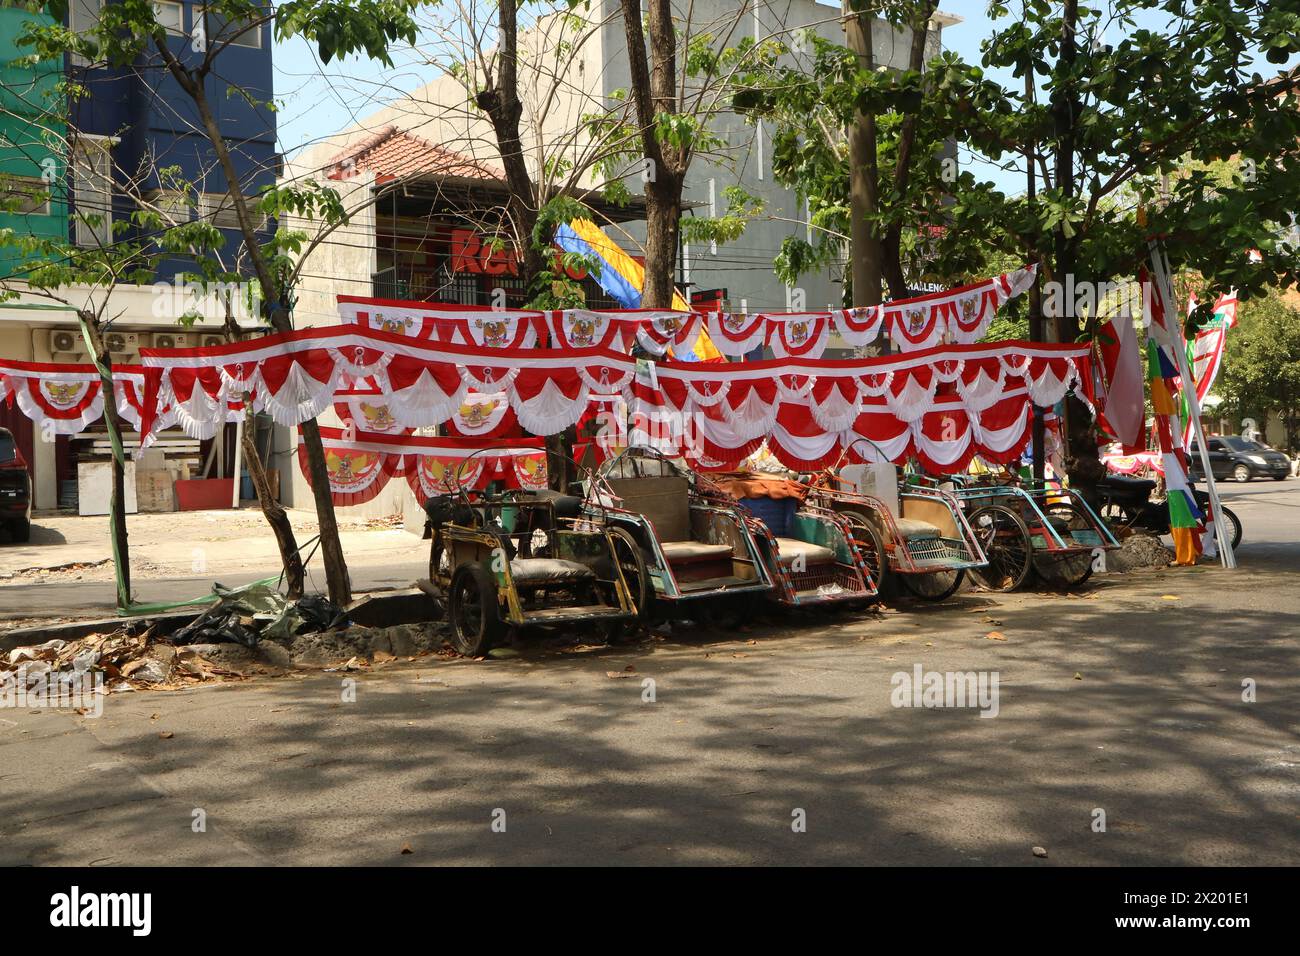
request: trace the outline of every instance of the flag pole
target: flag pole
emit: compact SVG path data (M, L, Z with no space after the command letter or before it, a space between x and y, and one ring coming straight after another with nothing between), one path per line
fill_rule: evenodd
M1222 565L1225 569L1235 569L1237 564L1228 529L1228 522L1224 520L1217 489L1211 467L1201 419L1201 407L1195 384L1187 360L1186 349L1174 341L1172 350L1182 383L1183 394L1188 404L1189 414L1196 439L1211 505L1214 528ZM1168 262L1156 238L1150 238L1148 242L1155 279L1160 284L1160 293L1165 309L1166 328L1172 332L1171 324L1177 322ZM1183 338L1180 330L1179 339Z

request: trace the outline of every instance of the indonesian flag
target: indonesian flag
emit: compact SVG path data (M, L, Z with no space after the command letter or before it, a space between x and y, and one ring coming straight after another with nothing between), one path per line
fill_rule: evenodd
M1127 448L1136 447L1142 440L1145 416L1142 361L1134 323L1131 315L1126 309L1122 314L1104 324L1098 331L1096 341L1105 392L1103 409L1100 415L1100 423Z

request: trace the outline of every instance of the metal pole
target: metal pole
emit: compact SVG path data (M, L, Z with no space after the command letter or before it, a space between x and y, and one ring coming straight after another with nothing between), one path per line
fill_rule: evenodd
M1215 532L1223 568L1232 569L1237 567L1226 520L1224 520L1219 498L1209 459L1207 446L1201 421L1201 408L1180 332L1172 350L1182 382L1182 390L1187 399L1191 424L1195 434L1214 519ZM1177 322L1168 262L1157 241L1152 239L1149 244L1155 277L1160 286L1160 294L1165 304L1166 328L1172 333L1171 324Z
M236 430L234 456L234 468L232 496L232 508L238 509L240 502L240 475L242 463L242 435L246 415L250 413L251 408L246 407L244 414L236 420Z

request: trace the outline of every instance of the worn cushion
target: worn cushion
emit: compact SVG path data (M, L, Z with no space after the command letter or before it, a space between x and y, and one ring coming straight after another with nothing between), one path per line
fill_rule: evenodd
M829 548L812 543L783 537L777 537L776 541L779 548L779 559L782 565L787 566L793 565L797 556L802 555L805 567L816 564L834 563L836 554Z
M899 532L905 540L936 538L940 537L940 531L935 525L920 520L900 517L894 520Z
M687 563L699 561L724 559L732 556L733 550L731 546L726 544L708 544L692 541L666 541L660 543L666 559L672 563Z
M593 570L584 565L572 561L547 558L517 558L510 561L510 573L516 585L526 585L542 583L570 583L595 577Z

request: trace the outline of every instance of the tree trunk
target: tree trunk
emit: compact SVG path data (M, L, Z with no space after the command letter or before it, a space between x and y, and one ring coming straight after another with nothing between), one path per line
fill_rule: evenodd
M908 295L908 286L901 262L901 241L904 209L896 209L882 241L882 269L892 297L902 298ZM905 113L900 129L894 175L894 190L900 201L905 203L910 181L912 155L917 129L917 112ZM938 5L938 0L924 0L910 24L911 34L907 70L920 73L924 68L926 44L929 36L929 23Z
M124 451L121 438L122 430L116 407L116 395L112 380L111 358L99 328L97 316L87 311L79 311L78 315L82 329L99 371L103 398L103 416L109 434L112 451L111 466L110 537L117 581L116 586L116 602L119 610L126 610L132 604L129 547L125 516Z
M647 184L647 238L645 250L645 276L641 306L647 308L671 308L674 294L674 275L680 240L680 209L683 179L669 172L661 171L657 181Z
M207 99L203 77L194 74L182 64L164 41L155 38L155 44L163 63L195 105L206 135L226 179L228 194L237 217L244 247L257 279L264 301L268 303L266 320L277 333L293 331L290 313L283 301L292 290L281 288L258 236L258 225L242 192L242 180L234 164L224 135ZM343 606L351 602L351 589L347 568L338 534L336 517L329 489L323 448L317 423L312 419L300 425L303 443L306 447L317 515L322 554L330 600L337 605Z
M1082 401L1070 395L1064 403L1064 436L1066 440L1066 468L1070 485L1092 504L1096 505L1096 485L1107 472L1100 460L1091 413ZM1076 194L1074 151L1080 108L1072 82L1058 82L1054 91L1052 108L1057 141L1055 180L1064 197L1068 199ZM1068 287L1072 277L1076 286L1086 279L1077 275L1078 234L1067 238L1063 226L1058 226L1055 236L1055 279ZM1077 0L1064 0L1057 72L1065 76L1072 72L1076 57ZM1056 318L1057 341L1074 342L1081 334L1081 324L1071 302Z
M251 406L251 397L245 394L246 421L241 440L243 455L261 510L276 539L286 580L287 595L291 600L303 597L305 581L304 570L295 535L284 508L272 495L265 468L256 445L253 423L256 419Z
M621 0L631 78L631 96L635 109L645 159L649 162L649 180L645 186L647 231L645 273L641 305L648 308L670 308L673 300L675 271L680 240L681 202L686 170L690 161L690 153L677 148L669 149L659 141L656 131L656 118L661 114L678 111L676 84L676 36L669 0L647 0L646 20L649 26L649 55L638 0Z
M884 250L874 217L879 211L879 186L878 151L875 114L858 111L848 134L850 178L850 251L852 299L854 307L879 305L881 301ZM875 70L872 46L872 16L868 11L849 16L847 0L842 7L846 16L844 23L847 45L857 56L860 68L869 71Z

